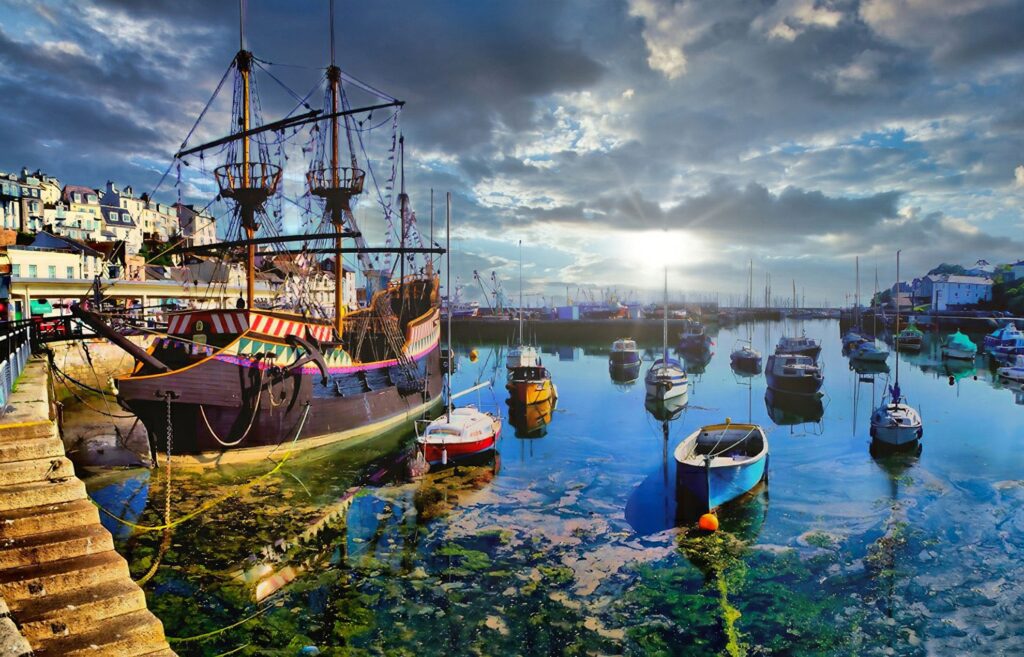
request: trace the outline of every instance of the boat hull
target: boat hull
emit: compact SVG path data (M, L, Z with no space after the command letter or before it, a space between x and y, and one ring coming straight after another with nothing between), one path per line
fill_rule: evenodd
M733 368L748 373L760 373L762 366L762 358L759 356L754 356L743 354L733 353L730 357Z
M973 361L976 356L976 351L965 350L956 348L946 347L942 347L942 356L948 359L969 361Z
M246 366L213 357L186 368L163 375L121 378L117 381L119 402L140 419L149 433L152 446L161 453L166 450L168 432L166 392L171 392L172 448L173 455L190 455L199 463L221 463L262 458L271 449L294 443L294 450L347 440L372 437L418 417L441 403L442 377L437 344L415 362L424 377L424 391L405 394L394 384L361 393L339 395L331 378L325 386L318 371L275 372L273 367ZM348 376L359 375L359 366L349 368Z
M477 441L443 444L426 443L422 447L425 460L432 466L438 466L469 459L494 450L498 437L497 433Z
M850 358L861 362L876 363L881 363L886 362L889 354L889 352L877 351L862 351L855 349L851 354Z
M766 372L766 376L768 387L779 392L798 395L812 395L818 392L823 384L822 377L802 376L796 377L780 376L770 370Z
M777 348L776 351L777 354L783 353L787 354L807 356L810 357L816 361L821 351L821 346L813 347L791 349L787 349L781 353Z
M530 381L510 382L506 386L510 394L510 403L522 405L527 405L551 402L556 398L557 394L554 384L549 380L542 381Z
M635 351L614 351L609 354L609 367L621 367L634 365L638 365L641 361L640 353Z
M912 427L904 426L887 426L877 425L873 423L871 427L871 434L873 439L881 443L894 446L901 446L913 444L920 440L923 434L923 430L921 426Z
M767 464L767 453L761 458L732 467L718 467L710 468L692 465L677 461L677 483L683 493L692 495L699 501L705 511L710 511L751 491L765 476Z

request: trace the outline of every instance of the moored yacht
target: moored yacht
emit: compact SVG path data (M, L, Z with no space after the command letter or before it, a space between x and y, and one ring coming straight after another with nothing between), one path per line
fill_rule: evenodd
M611 352L609 356L609 367L618 367L627 366L639 363L641 359L639 350L636 341L629 338L622 338L614 341L611 348Z
M678 346L679 351L692 352L702 351L710 349L712 342L711 338L706 333L705 326L700 322L696 320L686 320L683 330L680 335Z
M884 342L878 339L872 340L864 340L853 347L850 352L850 359L868 362L885 362L889 355L889 348Z
M1000 367L997 370L997 375L1000 379L1017 383L1024 383L1024 355L1017 355L1013 365Z
M818 359L821 349L820 343L815 339L802 335L791 337L784 336L780 338L775 350L775 354L780 355L785 354L806 356L814 360Z
M557 397L557 390L551 379L550 373L544 366L524 366L514 368L509 372L506 387L510 394L510 402L514 404L532 404L554 401Z
M1024 333L1017 328L1015 323L1012 322L999 328L985 336L983 343L985 349L991 351L994 347L998 346L1007 340L1013 340L1019 338L1024 338Z
M668 299L667 284L668 276L666 265L664 277L663 347L662 357L656 361L647 372L645 376L646 399L662 402L672 399L682 404L686 403L689 384L686 371L680 362L669 357L668 348Z

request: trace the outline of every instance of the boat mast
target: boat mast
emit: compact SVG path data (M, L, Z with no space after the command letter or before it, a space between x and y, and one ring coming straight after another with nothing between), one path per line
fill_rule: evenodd
M450 423L452 414L452 384L451 380L453 367L452 337L452 316L453 312L451 287L450 236L451 192L446 192L446 284L448 300L447 327L447 360L446 364L448 392L447 415L446 421Z
M860 313L860 292L859 269L859 255L855 257L855 278L856 282L855 293L855 318L856 330L862 331Z
M522 242L520 238L518 245L519 247L519 342L521 346L525 344L523 333L523 270L522 247Z
M243 93L242 106L242 129L244 136L242 140L242 185L245 190L251 187L250 155L250 138L247 133L250 128L250 82L252 54L245 50L244 37L244 0L240 0L240 48L236 58L237 64L242 80ZM252 242L247 246L246 269L247 274L246 307L251 310L254 302L256 245ZM253 240L256 231L255 216L255 208L246 203L241 203L242 223L248 240Z
M752 279L752 260L751 258L749 269L747 304L748 343L749 343L752 350L752 298L753 286Z
M401 181L400 204L400 224L401 228L400 241L401 250L400 261L400 268L399 291L400 303L399 308L404 311L404 279L405 263L406 217L408 206L408 197L406 193L404 167L404 135L399 137L399 150ZM449 291L449 316L451 312L451 295Z
M665 265L664 270L663 322L663 362L667 367L668 359L668 310L667 271L667 265Z
M339 136L339 118L336 114L339 110L340 70L336 65L335 50L334 1L330 1L330 45L331 63L327 71L331 92L331 112L335 115L331 120L331 183L333 188L340 187L339 172L338 140ZM342 305L343 271L341 250L342 246L342 216L341 207L331 209L331 220L337 234L334 241L334 325L339 339L342 333L342 324L343 310Z
M901 250L897 250L896 256L896 316L894 344L896 355L896 388L899 389L899 348L900 342L898 333L900 324L900 256ZM898 399L893 402L899 404Z

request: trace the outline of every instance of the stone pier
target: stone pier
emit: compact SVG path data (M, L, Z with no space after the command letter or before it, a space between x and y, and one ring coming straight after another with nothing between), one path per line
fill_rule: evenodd
M10 652L5 652L9 618L37 657L172 657L161 622L147 609L144 592L132 581L126 561L114 550L112 536L99 522L98 510L87 498L84 483L77 478L58 433L45 360L32 360L18 381L9 403L13 407L0 421L0 595L9 616L0 616L0 657L21 657L27 653L15 637L10 637Z

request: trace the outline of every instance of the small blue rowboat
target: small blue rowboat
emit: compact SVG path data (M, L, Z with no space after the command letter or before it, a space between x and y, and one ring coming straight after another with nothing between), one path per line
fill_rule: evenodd
M695 496L706 510L710 511L747 493L766 477L768 456L768 442L764 430L757 424L733 424L727 419L725 423L701 427L678 445L674 454L677 465L677 484L683 492Z

